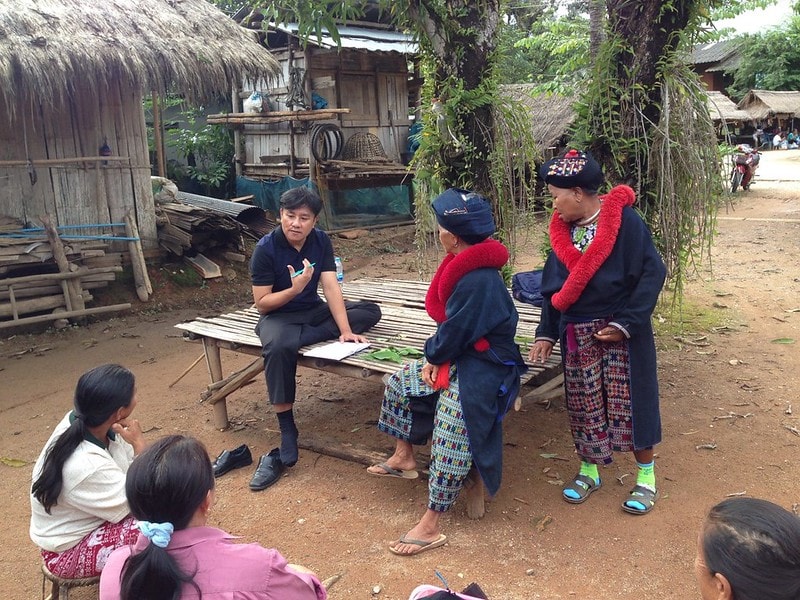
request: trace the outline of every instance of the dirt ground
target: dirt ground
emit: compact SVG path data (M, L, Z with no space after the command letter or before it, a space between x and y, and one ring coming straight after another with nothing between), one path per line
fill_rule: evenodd
M578 507L560 500L560 482L573 474L576 464L561 399L548 406L530 402L506 420L504 484L481 521L468 520L462 501L442 521L449 545L408 559L389 554L387 544L415 524L426 503L426 481L383 480L369 476L361 465L301 450L300 462L274 487L254 494L246 488L254 467L236 470L219 479L212 524L282 552L290 560L315 570L323 579L339 573L330 598L404 600L415 585L436 582L436 569L457 589L476 580L493 600L588 598L698 598L693 573L697 530L708 507L728 495L758 495L797 511L800 493L796 475L800 424L798 351L793 341L800 338L800 150L764 153L756 185L735 195L733 206L719 217L713 252L713 272L706 268L688 284L682 331L660 311L659 362L664 440L657 448L657 471L662 497L653 513L643 517L627 515L619 508L633 482L634 465L631 456L621 456L601 472L606 486ZM52 428L69 408L74 385L81 372L103 362L120 362L135 371L140 396L136 414L150 439L173 432L197 435L212 455L247 442L256 458L276 446L279 438L260 379L228 399L232 430L215 431L209 406L197 404L209 377L202 363L171 385L202 352L198 345L185 343L174 323L249 303L245 270L228 270L226 279L180 293L168 289L175 266L155 271L156 298L117 318L80 327L0 338L0 495L4 514L0 535L0 598L38 598L40 587L38 552L28 538L30 469ZM388 451L392 444L374 428L382 391L380 386L301 368L296 412L300 431ZM410 227L379 230L355 241L333 240L338 252L346 258L347 278L379 273L398 278L416 278L417 269ZM515 270L526 270L540 264L534 235L521 250ZM245 366L251 357L229 353L222 355L226 370Z

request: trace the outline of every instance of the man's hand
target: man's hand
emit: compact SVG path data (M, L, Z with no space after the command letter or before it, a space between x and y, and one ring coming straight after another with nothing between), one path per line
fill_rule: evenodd
M298 293L304 289L308 284L310 282L314 272L314 268L308 259L303 259L303 267L297 272L292 265L287 265L290 274L292 287L293 290Z
M368 343L368 339L361 335L350 332L346 332L348 333L343 333L339 336L338 340L341 342L349 342Z

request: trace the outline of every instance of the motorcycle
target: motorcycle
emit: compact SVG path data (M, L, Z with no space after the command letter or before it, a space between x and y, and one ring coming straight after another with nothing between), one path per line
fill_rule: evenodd
M735 193L740 185L744 190L748 190L751 184L760 160L760 152L747 144L739 144L735 149L733 157L733 164L730 181L731 189L731 193Z

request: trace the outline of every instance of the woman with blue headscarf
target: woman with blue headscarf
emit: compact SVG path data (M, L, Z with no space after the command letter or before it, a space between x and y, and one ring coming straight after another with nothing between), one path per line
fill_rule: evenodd
M370 474L385 477L413 478L417 476L413 445L424 444L431 438L431 457L428 506L421 520L408 532L390 545L390 551L398 555L409 556L443 545L447 540L439 525L440 516L453 505L471 468L475 466L489 493L493 495L499 490L502 468L502 420L517 395L520 375L526 368L514 338L518 315L499 270L508 262L509 252L500 242L489 238L495 230L490 202L478 194L458 189L449 189L436 198L432 205L438 224L440 243L447 253L434 276L426 297L426 311L438 324L437 332L425 342L425 361L413 361L388 379L377 428L396 438L395 452L386 462L368 468Z

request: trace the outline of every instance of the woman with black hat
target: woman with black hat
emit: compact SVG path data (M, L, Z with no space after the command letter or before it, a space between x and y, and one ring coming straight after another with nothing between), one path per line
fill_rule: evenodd
M544 266L541 291L544 298L540 322L529 356L532 361L546 361L556 341L561 343L567 405L574 443L581 462L579 472L563 489L563 500L578 505L602 486L598 465L611 463L613 452L633 452L638 466L637 481L621 508L632 515L650 513L658 497L653 460L653 448L661 439L655 348L651 317L667 273L644 222L632 207L636 196L631 188L622 184L603 196L597 194L604 181L600 165L585 153L574 150L543 165L540 172L553 198L554 213L550 225L551 252Z
M408 532L390 545L392 553L408 556L443 545L448 540L439 527L440 516L455 502L473 463L491 495L499 490L502 467L502 420L517 395L520 375L526 368L514 338L518 315L499 271L508 261L509 251L499 242L490 238L495 229L490 202L478 194L458 189L449 189L436 198L432 205L439 227L439 238L446 255L433 278L426 297L426 311L438 324L437 332L425 342L425 360L412 362L390 377L387 383L378 426L380 430L396 438L395 452L386 462L369 468L371 474L384 477L415 478L417 474L412 444L424 444L431 437L431 455L428 507L421 520Z

